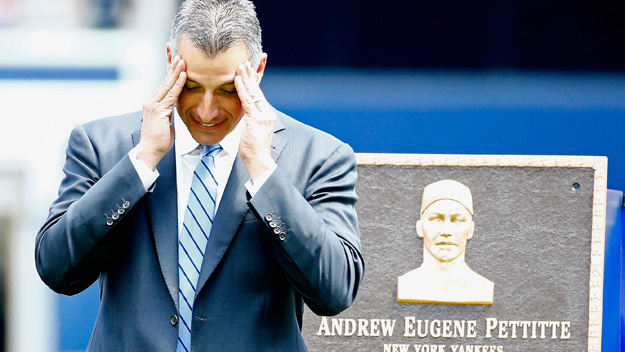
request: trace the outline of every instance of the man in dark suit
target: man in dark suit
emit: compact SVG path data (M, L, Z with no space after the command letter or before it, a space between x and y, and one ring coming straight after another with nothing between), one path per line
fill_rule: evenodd
M38 273L46 284L59 294L78 294L98 279L101 305L88 351L307 351L300 332L303 303L320 315L335 315L348 307L354 300L364 272L355 207L356 164L352 148L329 135L302 124L270 107L259 87L268 58L261 49L260 29L253 5L247 0L186 0L173 23L171 39L167 47L168 72L165 80L140 112L98 120L77 127L71 134L59 197L51 206L49 217L37 235L35 256ZM190 302L181 302L180 241L195 167L200 163L202 145L220 146L214 158L217 192L214 218ZM191 318L184 319L185 304L192 309Z

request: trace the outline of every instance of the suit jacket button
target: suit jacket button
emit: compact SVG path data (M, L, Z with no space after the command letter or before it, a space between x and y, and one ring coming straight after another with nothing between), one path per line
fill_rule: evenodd
M273 219L272 215L268 213L268 214L265 215L265 219L268 221L271 221Z
M178 315L172 315L170 319L170 322L172 326L176 326L177 325L179 320L177 316Z
M286 234L285 232L281 232L278 237L279 237L280 241L284 241L286 238Z
M272 220L273 221L269 221L269 225L271 228L275 228L277 226L277 222Z

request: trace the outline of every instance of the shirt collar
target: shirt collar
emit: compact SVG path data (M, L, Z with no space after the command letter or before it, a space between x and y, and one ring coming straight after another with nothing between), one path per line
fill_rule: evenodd
M177 109L173 108L173 123L175 131L176 155L179 156L191 153L198 149L199 144L194 139L179 115ZM225 136L219 144L228 155L236 156L238 152L238 148L242 134L246 116L244 115L232 131Z

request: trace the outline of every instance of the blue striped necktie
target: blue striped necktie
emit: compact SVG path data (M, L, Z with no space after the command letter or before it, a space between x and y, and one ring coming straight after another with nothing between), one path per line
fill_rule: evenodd
M215 176L214 156L222 149L220 144L204 146L202 159L194 171L188 202L178 246L179 270L179 336L177 348L177 352L189 352L191 348L191 334L192 312L196 291L196 287L214 217L217 191L217 183Z

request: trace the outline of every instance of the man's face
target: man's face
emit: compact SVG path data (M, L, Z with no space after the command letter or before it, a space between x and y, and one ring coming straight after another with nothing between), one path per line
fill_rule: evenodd
M176 107L178 112L193 138L200 144L211 145L218 143L234 128L244 114L234 83L237 67L248 60L248 52L243 44L238 45L221 52L214 57L210 58L190 40L183 37L178 45L178 54L184 60L186 65L187 81L178 98ZM259 81L264 69L264 62L259 69ZM168 59L171 63L172 57L168 52Z
M430 205L421 216L420 220L417 221L416 228L418 236L424 240L424 248L435 258L441 262L450 262L458 258L465 252L467 242L473 235L474 224L470 213L464 206L457 202L452 200L443 199L435 202Z

